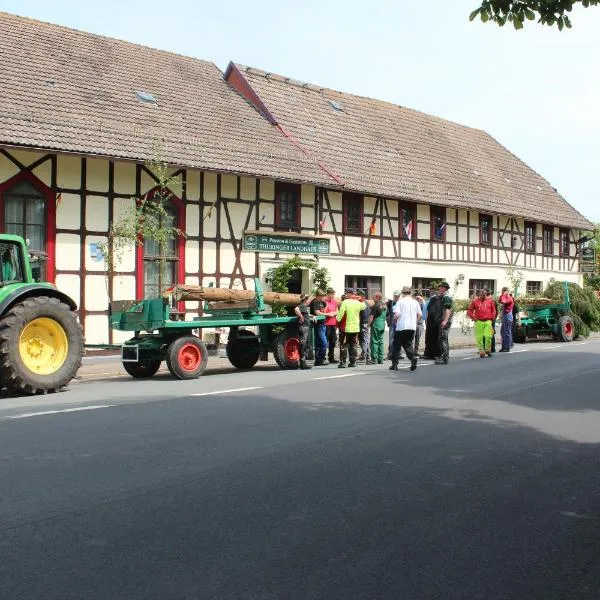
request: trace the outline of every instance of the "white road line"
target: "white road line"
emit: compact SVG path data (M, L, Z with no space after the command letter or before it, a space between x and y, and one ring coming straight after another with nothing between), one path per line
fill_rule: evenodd
M95 406L90 406L56 410L45 411L26 413L15 415L10 415L5 417L5 419L20 419L46 415L65 413L93 410L111 407L116 405L97 405Z
M358 372L356 373L349 373L337 375L327 376L321 377L311 378L311 381L331 379L344 378L363 375L366 373Z
M235 388L237 389L220 390L208 392L198 393L194 393L190 396L206 396L213 395L230 393L246 391L261 389L263 389L263 386L254 386L256 387Z

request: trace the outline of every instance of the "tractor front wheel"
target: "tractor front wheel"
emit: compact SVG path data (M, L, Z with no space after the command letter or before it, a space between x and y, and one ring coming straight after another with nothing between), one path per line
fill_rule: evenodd
M195 379L201 376L207 367L208 354L205 345L200 339L195 336L190 335L180 337L173 341L169 346L167 350L167 365L169 370L173 376L179 379Z
M137 362L131 362L127 361L122 363L125 370L129 375L135 378L151 378L159 369L161 364L161 360L144 360Z
M564 316L559 319L558 324L558 332L557 330L558 339L563 342L572 342L575 337L575 329L574 322L572 318L568 316Z
M227 357L233 366L239 369L250 369L255 365L259 358L260 354L260 343L258 338L253 332L243 329L239 329L236 336L229 339L226 348Z
M81 364L84 348L84 342L81 327L75 315L68 306L57 299L45 296L39 296L26 299L12 307L0 322L0 365L2 381L11 392L33 394L55 392L68 384L75 376Z

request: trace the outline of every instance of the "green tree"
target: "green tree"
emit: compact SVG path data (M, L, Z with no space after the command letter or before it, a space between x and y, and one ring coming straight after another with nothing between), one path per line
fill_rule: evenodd
M600 5L600 0L482 0L481 5L471 13L469 18L472 22L478 15L484 23L490 21L494 22L503 27L507 22L512 23L515 29L522 29L525 22L536 20L543 25L556 26L560 31L564 28L571 28L571 21L568 15L577 4L586 7Z
M587 275L584 276L584 280L585 286L589 287L597 291L600 291L600 223L597 223L593 239L586 243L596 249L596 273Z

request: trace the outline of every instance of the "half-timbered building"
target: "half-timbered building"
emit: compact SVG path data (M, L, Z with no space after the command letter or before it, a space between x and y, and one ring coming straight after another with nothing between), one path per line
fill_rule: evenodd
M232 64L223 75L213 63L11 15L0 13L0 54L3 62L0 92L0 230L25 236L32 249L47 253L43 276L75 298L88 343L118 342L120 338L109 330L106 315L108 300L152 296L176 282L246 287L253 276L262 277L290 254L243 245L244 232L275 233L296 241L329 240L329 251L314 254L331 271L333 287L356 286L387 293L407 283L425 289L432 280L449 279L458 298L483 285L498 289L506 280L506 266L515 265L525 274L528 291L536 291L552 278L579 281L578 240L592 226L543 179L485 133L390 104L331 91ZM146 163L158 156L175 176L169 207L175 222L186 234L169 247L167 276L158 268L155 244L143 242L120 260L113 277L106 278L104 260L97 247L106 239L109 228L138 198L151 197L158 183ZM307 290L311 285L308 273L298 273L297 284ZM198 306L188 305L185 310L197 314Z

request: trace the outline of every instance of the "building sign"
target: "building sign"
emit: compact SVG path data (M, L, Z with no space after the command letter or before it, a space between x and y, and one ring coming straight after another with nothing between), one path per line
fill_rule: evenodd
M581 249L581 258L582 262L591 262L595 263L596 261L596 252L595 248L591 247L586 247Z
M585 273L595 273L597 269L597 268L596 264L589 263L585 263L580 265L580 272Z
M324 255L330 255L330 238L287 234L282 234L271 232L244 232L243 239L243 249L247 251L260 252L267 252L297 254Z

